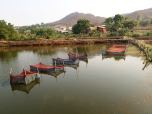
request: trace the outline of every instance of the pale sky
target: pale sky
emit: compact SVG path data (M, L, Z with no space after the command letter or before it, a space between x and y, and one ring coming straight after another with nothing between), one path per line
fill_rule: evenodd
M118 14L129 13L133 12L137 10L141 10L145 9L152 8L152 1L150 0L143 0L145 1L137 0L89 0L0 0L0 20L4 20L9 23L13 24L15 26L22 26L26 25L39 24L42 22L46 23L53 22L54 22L61 19L67 15L74 12L85 13L90 13L96 16L106 17L110 17L115 15Z

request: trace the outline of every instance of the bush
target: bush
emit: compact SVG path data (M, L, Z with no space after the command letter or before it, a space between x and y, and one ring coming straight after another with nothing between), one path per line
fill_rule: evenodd
M147 32L147 36L152 36L152 32Z
M111 32L107 34L107 37L114 36L118 36L118 33L114 32Z
M141 35L137 34L134 34L134 33L130 36L135 37L139 37Z

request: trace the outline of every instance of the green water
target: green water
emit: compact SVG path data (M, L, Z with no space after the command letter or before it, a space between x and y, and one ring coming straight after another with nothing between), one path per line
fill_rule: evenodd
M22 47L0 48L0 114L152 114L152 65L144 60L142 52L138 51L134 46L130 46L125 56L102 56L101 51L109 48L113 44L92 44L90 45L65 45L59 46L37 47ZM40 73L40 78L27 85L10 85L10 77L9 79L10 68L12 68L12 74L18 74L22 72L23 66L26 70L30 70L29 64L31 60L31 64L36 64L40 62L39 55L40 53L41 62L48 65L52 65L52 57L56 58L57 57L66 58L68 57L67 53L70 52L76 53L76 47L79 53L88 52L88 60L84 61L80 61L79 65L66 66L66 72L62 72L55 74Z

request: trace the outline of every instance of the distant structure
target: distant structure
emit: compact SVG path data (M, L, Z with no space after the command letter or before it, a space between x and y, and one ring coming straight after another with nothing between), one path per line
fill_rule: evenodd
M97 29L98 31L104 34L106 34L107 33L106 28L108 26L104 25L100 25L102 26L98 26Z

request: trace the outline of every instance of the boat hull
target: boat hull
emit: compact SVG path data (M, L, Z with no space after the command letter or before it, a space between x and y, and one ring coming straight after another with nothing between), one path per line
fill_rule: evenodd
M107 52L103 50L102 49L102 54L110 54L108 55L115 54L125 54L126 51L120 52Z
M74 57L70 55L68 55L69 57L69 59L73 59L77 58L82 59L87 59L88 58L87 55L82 57Z
M62 63L70 65L75 64L79 64L79 60L77 59L70 59L72 60L65 59L67 60L63 59L58 59L60 60L56 59L52 59L53 61L53 65L56 61L56 64L64 64Z
M64 67L62 68L54 69L56 68L51 69L43 68L39 68L38 69L40 72L57 72L61 70L64 70ZM37 71L37 69L37 68L33 67L30 67L32 71Z

